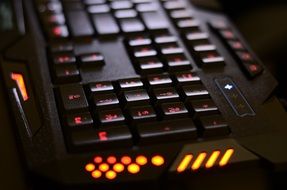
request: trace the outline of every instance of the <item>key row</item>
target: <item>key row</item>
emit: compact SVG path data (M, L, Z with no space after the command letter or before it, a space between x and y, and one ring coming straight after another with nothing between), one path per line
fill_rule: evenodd
M185 54L183 47L178 43L178 39L174 36L167 32L162 32L155 35L141 34L135 35L126 39L126 43L127 49L129 53L134 66L137 72L142 75L154 73L162 73L166 71L169 72L176 72L186 70L191 70L192 68L191 62Z

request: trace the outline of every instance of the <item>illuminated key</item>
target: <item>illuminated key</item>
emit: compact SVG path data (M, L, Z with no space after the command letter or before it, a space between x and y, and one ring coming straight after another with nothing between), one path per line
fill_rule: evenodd
M25 84L24 79L22 74L15 73L11 73L11 79L15 81L19 89L21 94L24 101L27 101L29 98L27 91L26 85Z
M229 161L234 152L234 149L230 148L232 149L228 149L225 153L221 159L219 163L219 167L220 165L221 167L226 165Z
M203 153L200 153L194 162L191 167L192 170L196 170L200 168L207 155L205 152L201 152Z
M220 154L220 151L214 151L209 158L205 166L206 168L210 168L213 167L218 158Z
M185 155L184 157L177 168L177 172L180 172L178 173L185 171L193 157L192 154L187 154L189 155Z

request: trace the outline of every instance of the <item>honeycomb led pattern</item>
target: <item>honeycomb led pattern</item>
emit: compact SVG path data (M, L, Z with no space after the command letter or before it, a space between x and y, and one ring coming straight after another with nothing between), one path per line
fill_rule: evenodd
M125 172L134 175L138 174L141 170L142 167L147 166L159 167L163 165L164 165L165 161L164 157L160 155L155 155L149 158L146 156L142 155L138 155L134 157L128 156L129 155L125 155L120 157L113 156L109 156L105 158L101 156L94 156L93 161L85 165L85 169L87 173L88 171L92 177L92 178L97 179L106 178L104 179L112 180L116 179L117 176Z

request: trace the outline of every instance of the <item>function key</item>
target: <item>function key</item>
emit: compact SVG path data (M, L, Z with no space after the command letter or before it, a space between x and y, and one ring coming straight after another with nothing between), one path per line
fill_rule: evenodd
M229 46L234 50L239 51L245 50L245 48L243 44L239 41L237 40L232 40L228 41Z
M131 46L136 46L151 45L152 43L152 41L148 36L144 35L137 35L139 36L130 37L128 40L128 45Z
M143 82L138 78L133 78L129 79L123 79L118 81L120 89L123 90L137 88L142 88L143 86Z
M162 117L165 119L174 119L182 117L184 117L188 116L188 111L185 106L182 102L173 102L169 103L164 103L160 105L160 109L162 114Z
M241 52L243 51L240 51L236 52L237 55L241 61L246 62L250 62L254 61L253 57L249 52L245 51Z
M75 64L76 62L76 57L71 53L60 53L62 54L54 55L53 58L53 63L56 64Z
M147 92L146 91L146 90L141 89L139 90L125 91L123 94L124 101L125 103L130 105L139 104L144 105L149 103L150 99L150 98Z
M190 85L184 86L182 88L183 92L183 96L186 98L194 99L203 98L209 97L209 93L206 89L202 84L192 84L194 85Z
M77 131L72 132L71 139L71 143L74 149L75 148L88 148L89 150L94 149L98 150L100 148L116 148L126 146L132 146L132 136L127 126L123 125L119 126L112 127L97 129L93 129Z
M233 33L234 32L228 29L224 30L221 30L220 33L224 39L229 40L235 40L236 38L235 34Z
M191 70L192 68L191 63L184 54L179 54L177 55L171 55L165 56L165 60L167 64L168 68L169 71L171 72L183 70Z
M93 125L93 120L90 113L88 112L82 112L84 113L72 114L67 115L66 120L67 126L71 128L76 129L84 127L92 127Z
M104 81L102 82L98 82L90 83L88 86L89 92L92 93L105 92L109 91L113 91L114 89L114 88L111 82L109 81Z
M191 108L195 114L201 114L199 115L204 114L215 113L219 111L217 106L215 104L213 100L211 99L204 99L200 100L192 100L188 101L188 102L191 107Z
M142 58L138 59L136 64L138 64L139 72L142 74L149 74L162 73L164 68L164 66L162 62L156 57L148 57L146 58Z
M159 88L153 89L153 94L155 98L155 101L158 102L166 102L175 101L179 99L179 96L176 90L172 87L168 87L166 88Z
M120 124L124 123L125 119L125 118L121 110L122 109L116 108L118 109L106 110L102 110L98 111L98 117L101 124L104 125L112 124L114 125L116 124Z
M151 87L160 86L168 86L172 85L172 81L170 77L168 76L170 75L164 74L160 74L158 75L150 75L147 77L148 83Z
M136 122L139 121L141 122L146 121L151 121L156 120L156 114L152 106L148 105L147 106L143 106L131 107L128 111L130 116L132 120Z
M176 73L175 76L176 82L180 84L195 83L201 82L201 80L199 76L198 77L197 73L191 72L179 72L181 73Z
M88 109L88 102L87 102L83 88L80 84L70 84L68 85L63 85L59 87L59 93L62 107L65 112L72 112L86 110Z
M119 105L119 101L117 97L114 93L110 93L108 94L94 94L93 97L93 102L95 107L99 109L103 108L112 107L117 107Z
M140 124L137 127L138 132L140 139L140 144L145 144L159 142L163 141L170 142L174 140L182 140L187 139L191 140L197 138L197 130L192 120L190 119L182 119L184 120L165 121L159 122L155 122Z
M57 83L66 83L77 82L81 80L80 72L77 67L76 65L55 65L54 68L54 81Z
M228 135L230 132L230 130L224 118L220 115L212 115L210 116L206 116L200 117L199 121L201 126L203 129L203 137L210 137Z
M81 55L79 57L81 64L86 65L94 66L96 67L103 66L104 64L104 58L102 54L98 53L91 53L87 54Z
M262 73L264 69L263 68L262 66L255 62L250 62L252 63L243 63L243 66L247 72L249 77L252 77L250 78L257 76L257 75Z

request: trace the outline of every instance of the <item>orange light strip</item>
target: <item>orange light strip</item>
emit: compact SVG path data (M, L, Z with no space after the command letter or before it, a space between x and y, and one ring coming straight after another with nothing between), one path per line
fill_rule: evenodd
M219 163L219 166L223 167L224 166L228 163L230 159L234 152L234 149L231 148L227 150L221 159Z
M24 101L27 101L29 98L26 87L23 76L22 74L15 73L11 73L11 79L15 81L21 93L22 97Z
M177 168L177 172L179 173L185 171L193 157L193 156L192 154L188 154L187 156L186 154L180 163Z
M214 151L209 158L205 166L206 168L210 168L213 167L218 158L220 154L220 151Z
M199 169L205 159L207 155L205 152L201 152L203 153L200 153L193 164L192 163L191 169L194 170L195 170Z

